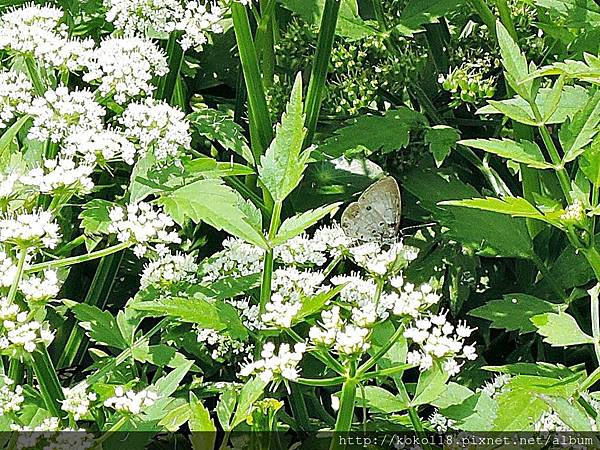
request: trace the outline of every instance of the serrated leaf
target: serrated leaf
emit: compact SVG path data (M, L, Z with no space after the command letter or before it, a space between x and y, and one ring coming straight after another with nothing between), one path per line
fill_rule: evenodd
M179 386L182 380L189 371L193 363L192 361L188 361L175 369L155 382L153 386L154 391L158 394L159 397L167 397L174 393Z
M445 16L459 8L464 4L464 0L409 0L401 12L399 22L396 28L404 34L411 34L421 30L422 25L436 22L441 17Z
M439 167L450 153L456 146L457 141L460 139L460 135L458 131L452 127L441 125L437 125L426 130L424 140L429 145L429 149L433 156L437 166Z
M260 181L267 189L276 202L282 202L300 183L310 156L310 150L301 151L306 133L304 126L305 116L303 112L302 89L302 79L299 73L296 79L286 110L276 129L275 136L265 153L261 158L259 170Z
M549 409L548 405L542 400L524 389L505 389L497 397L498 408L496 417L494 421L494 431L521 431L531 429L532 424L536 422L544 412Z
M565 86L561 95L557 106L552 104L551 99L553 92L551 88L543 88L538 91L535 102L543 118L549 117L543 121L546 125L562 123L569 117L573 117L581 108L581 105L588 101L589 95L586 89L578 85L574 86ZM498 101L489 101L487 105L477 111L477 114L493 114L509 112L513 112L515 120L521 119L525 123L532 125L538 125L529 103L519 96L509 99ZM500 108L505 108L501 112ZM553 108L554 112L550 114Z
M21 117L6 130L4 131L0 137L0 159L6 159L5 153L10 147L18 133L25 124L30 118L29 114Z
M341 284L333 288L313 296L302 299L302 305L294 318L294 322L299 322L304 318L321 310L324 305L335 296L339 294L346 284Z
M190 361L187 358L173 348L165 344L150 345L146 344L139 344L132 348L132 356L138 361L144 363L148 362L158 367L165 367L176 368Z
M477 112L480 114L499 112L503 114L507 117L520 123L532 126L537 126L537 121L533 115L527 109L515 104L509 100L498 101L490 100L488 102L492 109L486 108L482 108Z
M558 134L564 152L563 161L568 162L572 161L583 152L586 145L590 143L598 131L598 125L600 122L600 93L596 93L586 104L582 109L577 112L571 121L567 121L562 125Z
M570 402L564 398L544 395L540 395L540 398L550 406L554 412L556 412L564 424L571 430L577 432L589 431L587 432L595 431L591 428L594 421L590 419L583 408L575 402Z
M78 217L81 221L81 227L85 234L91 235L104 234L108 234L108 228L112 221L109 216L109 210L117 205L115 203L100 199L94 199L82 206L82 211Z
M522 217L536 219L544 221L549 221L541 212L525 199L521 197L505 197L501 199L490 197L478 198L440 202L440 205L445 205L458 206L477 209L505 214L515 217Z
M531 81L524 81L528 78L529 70L525 56L501 22L497 19L496 26L497 37L507 80L516 93L527 99L531 96Z
M594 343L594 339L582 331L574 318L568 314L564 313L558 314L552 312L533 316L530 320L538 330L538 333L544 337L544 342L554 346L559 346L564 347L574 345L587 344Z
M592 141L591 145L584 150L579 160L579 166L581 170L591 183L597 188L600 186L600 137L597 135L595 139Z
M224 230L233 235L250 243L266 249L268 246L262 232L253 225L254 219L250 217L239 207L240 197L238 193L224 184L221 179L199 180L170 192L163 194L158 200L168 214L181 226L187 218L197 223L203 221L219 230Z
M233 151L244 158L249 164L254 165L254 159L244 134L244 130L229 116L221 111L207 108L193 112L187 118L201 136L205 137L222 145L225 149Z
M350 150L362 147L372 152L380 151L384 153L388 153L405 147L409 144L411 130L416 130L428 124L423 115L408 108L402 107L394 110L389 110L382 116L366 114L346 122L343 127L336 130L334 135L318 145L318 150L328 155L336 158L341 156Z
M285 220L281 225L275 237L270 241L270 245L273 247L284 244L287 241L300 234L323 218L329 214L333 215L341 203L336 203L321 207L298 214Z
M189 419L189 427L192 434L190 438L194 450L213 450L216 438L216 432L217 430L208 410L199 400L195 400L190 403L191 415Z
M565 19L564 27L575 28L579 28L592 27L600 25L600 7L592 0L534 0L533 3L538 6L549 10L554 13L558 13Z
M262 379L255 377L247 381L240 392L235 413L231 423L231 429L235 428L239 424L246 420L251 411L252 406L257 399L262 395L267 385Z
M435 362L432 367L424 372L420 373L414 397L411 402L412 407L424 404L428 404L435 400L439 395L443 393L446 387L446 384L449 378L449 374L444 370L442 368L438 362Z
M124 349L128 347L128 343L122 335L115 319L110 312L101 310L95 306L82 303L71 307L79 323L79 326L87 331L91 339L97 342L120 349Z
M505 294L502 299L489 301L484 305L469 311L469 315L489 320L492 322L490 326L493 328L504 329L508 331L519 331L521 334L536 331L535 326L531 323L530 319L537 315L548 312L558 312L558 305L550 303L533 296L525 294Z
M357 389L356 407L361 407L365 406L370 409L374 410L381 413L389 414L403 411L408 408L408 404L390 392L383 388L376 386L364 386L364 398L363 395L362 389Z
M172 432L178 431L180 427L190 419L192 412L189 404L186 403L175 408L170 410L159 422L158 425L164 427L167 431Z
M546 162L542 152L538 145L533 142L525 141L518 142L507 139L470 139L460 141L459 143L466 146L482 150L516 162L523 163L530 167L541 169L550 169L554 167Z

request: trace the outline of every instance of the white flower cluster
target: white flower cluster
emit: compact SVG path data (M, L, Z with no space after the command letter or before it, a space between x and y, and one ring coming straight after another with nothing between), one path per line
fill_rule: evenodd
M30 213L22 213L0 219L0 242L6 242L22 246L54 248L58 243L60 239L60 234L59 227L50 212L42 210Z
M68 158L81 157L85 165L92 166L97 163L106 163L118 159L122 159L126 164L133 165L136 152L135 145L131 142L121 133L117 131L109 129L103 130L84 130L68 136L64 139L64 144L61 148L61 154Z
M265 326L260 317L260 310L259 305L251 303L251 298L247 297L242 299L229 299L228 302L236 308L240 314L240 317L245 327L251 330L265 329Z
M0 129L5 128L9 122L13 120L18 115L26 112L33 96L33 88L32 84L26 75L22 72L1 70L0 73Z
M323 274L319 272L307 270L301 271L293 267L288 267L275 270L272 283L272 294L270 302L265 305L265 312L261 318L264 323L270 325L283 328L290 328L294 318L302 306L304 300L313 296L325 290L325 287L321 285L324 280Z
M198 329L197 334L197 342L204 343L207 349L211 349L211 357L215 360L222 358L229 354L237 355L246 354L251 351L251 347L246 345L242 342L231 338L229 335L218 332L212 329L204 328L206 329Z
M302 234L287 241L286 243L275 248L274 252L274 256L285 264L292 265L309 265L323 266L327 261L327 247L326 243L319 239L309 238L306 234Z
M144 256L150 243L156 242L161 243L180 243L181 241L176 231L168 231L169 228L174 226L174 221L158 207L153 207L150 203L142 202L130 204L125 208L118 206L111 209L109 215L111 222L108 228L109 233L115 233L119 242L134 242L138 245L133 249L138 258Z
M20 182L24 185L29 186L33 186L40 192L46 194L53 193L62 190L82 194L87 194L93 189L94 184L91 178L93 171L93 166L84 164L78 165L73 159L59 158L55 159L48 159L44 161L44 167L36 168L31 170L26 174L20 177Z
M79 420L89 412L90 403L98 399L96 393L90 393L86 392L88 386L85 384L78 385L72 388L63 388L63 391L65 399L62 403L62 410L73 415L74 420Z
M446 313L440 313L436 315L416 319L411 326L406 329L404 336L419 346L419 350L410 351L407 356L407 363L417 365L423 371L429 369L436 360L441 361L446 372L453 376L459 373L461 365L457 360L462 359L474 360L477 356L474 345L465 345L464 340L470 336L474 330L464 324L460 324L455 327L447 321Z
M196 279L196 273L199 266L195 263L193 255L178 253L165 253L159 255L158 259L151 261L145 266L141 276L140 287L143 289L150 285L156 284L161 285L167 285L178 282L186 281L191 282Z
M416 318L421 313L440 301L441 296L434 291L432 286L428 283L417 286L411 283L405 283L402 276L397 276L390 279L390 284L397 289L398 293L393 292L387 295L387 299L391 302L393 301L393 307L392 311L394 315L403 316L409 316Z
M224 250L214 255L209 259L203 263L202 268L204 275L202 282L207 283L214 282L220 278L229 276L238 277L255 274L261 271L262 267L262 262L264 255L264 251L258 247L235 238L227 238L222 243Z
M100 46L92 51L87 62L87 71L83 76L83 80L87 82L99 82L98 90L104 97L114 93L114 100L120 104L127 102L128 98L151 95L154 89L151 81L154 76L162 76L168 74L168 67L165 53L150 40L137 37L125 37L123 38L110 38L101 42Z
M490 381L486 382L480 390L491 398L494 398L503 391L504 386L509 382L511 378L511 374L499 374Z
M368 271L376 275L382 276L403 267L409 262L415 259L419 253L416 248L405 245L401 240L390 245L388 249L383 248L380 244L374 242L370 242L362 244L349 248L350 253L356 264Z
M338 354L349 357L354 355L363 353L370 348L369 337L369 329L350 323L341 316L341 311L339 306L335 305L329 310L322 311L321 316L321 322L316 326L311 327L309 334L311 341L317 346L321 346L327 348L333 348Z
M447 418L437 410L429 417L429 421L432 427L439 433L446 433L448 430L453 428L455 424L454 420Z
M169 157L178 156L180 148L186 149L190 147L191 139L189 128L189 123L185 118L185 112L164 102L148 98L142 101L129 104L119 119L119 123L124 127L124 134L133 142L138 145L138 152L142 156L148 151L152 151L157 160L161 161Z
M0 174L0 199L9 199L15 195L15 187L19 180L19 175L16 171L14 172L4 174Z
M68 30L65 24L58 24L64 13L58 8L50 6L41 6L33 4L29 4L5 13L0 18L0 27L3 31L0 35L0 47L16 54L32 56L46 67L63 68L73 71L80 69L88 51L95 45L92 39L81 40L68 38Z
M139 414L143 409L152 406L158 398L157 394L151 390L142 390L136 393L132 390L126 391L122 385L115 388L114 396L109 398L104 401L104 406L110 408L114 409L122 413L129 414Z
M19 411L24 400L23 391L22 386L18 385L13 386L15 381L6 376L2 376L2 384L0 388L0 415L4 415L11 412Z
M583 204L579 199L575 199L572 204L568 205L565 209L564 213L560 216L561 220L572 222L579 222L583 220L586 216L585 206Z
M12 258L4 251L0 251L0 286L5 288L11 286L17 273L17 266Z
M10 304L5 297L0 300L0 317L2 329L0 332L0 349L17 351L21 349L29 353L33 352L36 348L39 342L47 346L52 342L54 336L46 324L42 324L34 320L30 320L26 311L20 311L19 307L14 304Z
M164 0L159 2L154 0L103 0L108 10L105 18L114 24L115 28L124 31L126 35L130 35L152 31L166 33L177 31L184 32L179 41L183 49L187 49L191 47L200 47L207 42L209 33L220 33L224 30L220 23L224 13L223 9L216 4L209 5L208 2L190 1L183 4L178 0Z
M34 98L28 112L33 118L33 125L29 130L28 137L33 140L44 141L48 139L52 142L58 143L68 136L72 134L88 130L100 130L102 126L102 120L105 115L105 109L96 102L93 93L88 90L69 91L66 86L60 86L54 90L48 89L43 96Z
M242 367L239 373L240 377L248 377L254 374L258 375L264 382L277 381L281 379L294 381L298 379L299 373L297 366L302 359L303 355L306 350L306 345L302 343L296 343L292 351L290 345L286 343L280 345L278 353L275 353L276 347L272 342L266 342L261 352L261 359L249 362Z
M56 271L47 269L43 273L43 277L32 275L24 277L19 284L19 288L20 290L28 301L43 301L54 298L57 296L60 290L60 285Z

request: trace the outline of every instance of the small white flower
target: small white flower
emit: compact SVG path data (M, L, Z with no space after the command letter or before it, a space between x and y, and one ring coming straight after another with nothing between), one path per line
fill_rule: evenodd
M261 354L262 359L255 361L250 361L241 367L239 374L242 377L247 377L254 374L258 376L265 382L276 381L282 379L294 381L298 379L299 373L297 366L302 359L303 355L306 350L305 344L300 343L296 343L292 351L288 343L281 344L277 353L275 351L275 345L271 342L266 342L263 347Z
M22 72L1 70L0 73L0 128L5 128L9 122L13 120L17 115L22 114L27 111L33 97L33 87L31 82L27 76Z
M54 248L60 240L59 225L55 222L51 213L47 211L38 211L31 213L22 213L0 219L0 242L7 242L19 245L38 247Z
M177 156L181 148L186 149L190 147L191 141L191 136L188 122L185 118L185 113L178 108L171 106L165 102L148 98L142 101L129 104L119 119L119 123L123 126L125 136L137 145L139 154L144 155L148 152L152 152L158 161Z
M90 403L98 398L95 393L86 393L87 385L84 383L72 388L63 388L63 392L66 399L62 401L62 410L73 415L74 420L78 420L89 412Z
M84 82L101 82L97 89L104 97L112 93L116 102L121 104L134 97L151 95L155 87L151 84L153 76L163 76L169 73L165 53L151 41L138 37L130 37L116 38L112 37L101 42L99 47L90 52L88 61L86 62L87 70L83 77Z
M19 288L27 300L32 301L41 301L54 298L59 294L60 286L56 271L47 269L49 270L44 270L43 277L40 277L33 275L22 279Z
M169 284L184 281L194 281L198 266L194 261L193 255L186 255L179 253L167 253L159 256L157 260L152 261L146 265L142 273L140 281L140 288L143 289L152 284Z
M122 413L135 415L140 413L142 409L152 406L158 398L157 394L151 390L142 390L136 393L135 391L131 390L125 391L124 386L118 386L115 390L115 395L109 398L104 401L104 406L110 408L114 409Z

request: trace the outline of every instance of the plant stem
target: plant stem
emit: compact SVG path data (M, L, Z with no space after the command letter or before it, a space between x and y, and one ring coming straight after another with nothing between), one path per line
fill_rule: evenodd
M34 87L34 92L35 90L36 95L41 96L45 94L46 89L45 85L40 77L35 61L32 56L25 57L25 62L28 73Z
M599 298L600 284L597 284L589 291L590 297L591 323L592 327L592 335L594 339L594 349L598 364L600 365L600 300Z
M363 374L360 378L361 381L387 376L393 376L403 372L411 368L416 367L411 364L403 364L399 365L385 369L376 370L372 372L368 372Z
M473 8L474 8L481 19L487 27L489 32L491 36L496 36L496 18L491 10L484 0L469 0Z
M339 377L327 378L318 379L298 378L296 381L297 383L309 386L317 387L332 386L343 384L345 378L340 376Z
M556 281L546 266L543 260L535 252L533 255L533 261L536 266L541 273L548 284L552 289L559 297L561 301L566 302L568 298L565 294L563 290L560 286Z
M47 269L64 267L85 262L104 257L123 250L130 247L133 243L129 242L124 242L90 253L62 259L35 264L24 270L25 273L31 273L41 271Z
M259 309L261 316L265 311L265 306L270 301L272 284L273 264L273 249L265 250L260 296L260 304ZM283 204L279 201L275 202L271 216L271 220L268 235L269 241L275 237L280 224L280 220L282 205Z
M275 57L274 46L274 36L273 29L275 24L274 17L275 8L276 4L276 0L260 0L260 6L261 18L256 33L256 51L262 66L263 84L266 86L271 86L274 78Z
M248 109L253 153L256 164L260 163L260 158L273 138L273 131L260 72L258 57L252 37L246 6L234 1L231 6L231 11L238 48L241 63L248 95Z
M391 347L395 344L398 339L404 332L404 326L402 323L396 330L392 337L387 341L385 345L380 348L371 358L361 365L357 371L357 376L361 377L372 367L377 363L379 359L387 353Z
M24 272L24 267L26 260L28 250L26 246L19 246L19 252L20 250L17 266L17 271L14 278L7 296L7 303L11 305L14 301Z
M321 21L317 43L317 48L312 67L309 85L307 93L305 106L307 135L304 142L305 148L312 144L317 124L322 102L326 79L328 72L332 48L334 40L341 0L325 0L325 4Z
M346 433L350 431L352 426L356 395L357 380L353 377L347 378L342 387L340 400L340 404L334 430L335 433L331 443L330 450L340 450L346 446L340 442L339 435L336 440L335 434Z

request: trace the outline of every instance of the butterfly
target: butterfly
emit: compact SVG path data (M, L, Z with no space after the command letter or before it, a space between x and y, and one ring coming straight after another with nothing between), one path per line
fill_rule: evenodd
M364 242L377 242L381 243L394 241L399 232L401 216L401 196L397 182L393 177L387 176L371 185L362 193L357 201L349 205L343 213L341 219L341 227L347 236Z

